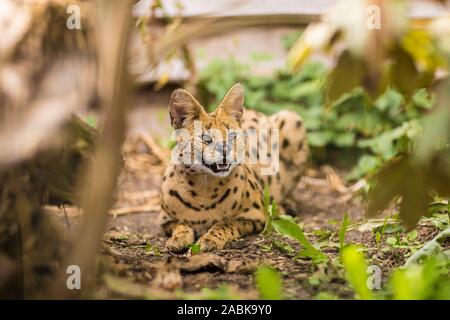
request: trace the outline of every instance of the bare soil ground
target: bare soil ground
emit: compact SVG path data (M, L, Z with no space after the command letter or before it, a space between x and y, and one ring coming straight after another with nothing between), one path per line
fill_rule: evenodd
M295 257L300 246L296 242L276 234L250 236L232 243L224 250L207 254L188 255L166 252L164 244L167 239L157 222L159 210L159 188L164 167L164 158L167 152L158 148L147 135L136 139L130 139L124 148L125 166L119 179L115 205L110 212L112 216L105 234L100 261L101 267L101 289L98 293L99 298L113 297L124 298L258 298L254 275L256 268L262 264L270 265L280 271L282 276L284 297L288 299L310 299L323 292L342 298L353 298L353 292L346 283L342 268L338 267L339 244L338 235L341 221L345 213L349 214L350 223L345 242L363 245L368 262L381 267L384 283L391 269L402 265L411 253L410 249L392 247L384 241L386 234L377 245L372 230L375 225L382 223L383 218L368 222L364 217L364 199L357 190L361 185L346 186L342 181L343 172L338 174L330 165L309 169L295 192L299 205L295 216L311 241L319 246L332 260L327 264L315 265L309 259ZM68 235L76 233L76 227L79 222L80 213L76 208L48 209L67 226ZM439 230L429 222L422 222L418 227L418 237L414 240L417 247L433 238Z

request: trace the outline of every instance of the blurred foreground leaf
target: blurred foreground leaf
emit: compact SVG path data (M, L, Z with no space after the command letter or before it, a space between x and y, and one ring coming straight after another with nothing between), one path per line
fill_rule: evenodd
M410 265L405 268L395 270L389 282L393 294L393 298L397 300L414 300L435 299L450 300L450 276L448 272L450 265L450 257L443 255L430 258L422 264L414 264Z
M430 195L430 191L434 191L443 196L450 196L450 157L449 150L444 150L435 156L430 164L423 164L419 162L411 156L406 156L400 159L393 161L380 170L376 177L377 185L369 191L369 206L367 212L368 217L373 217L388 206L391 201L397 198L401 198L400 210L399 213L402 220L408 230L413 229L419 220L421 216L429 216L428 206L432 199Z
M257 287L260 295L262 299L271 300L278 300L282 299L282 283L281 278L278 272L274 269L270 267L266 266L260 266L256 272L256 277Z
M347 281L352 285L359 299L368 300L374 299L372 292L369 288L367 283L368 281L367 269L367 265L365 260L364 255L358 246L351 245L344 248L341 252L341 259L345 270Z

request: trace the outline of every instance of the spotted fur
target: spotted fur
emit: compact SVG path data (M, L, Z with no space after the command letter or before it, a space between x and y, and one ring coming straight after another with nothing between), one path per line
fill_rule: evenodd
M201 151L202 164L194 165L170 163L164 173L161 194L161 222L167 233L171 235L166 244L169 251L182 252L197 239L197 243L202 251L209 251L221 249L229 242L249 234L262 232L266 221L264 209L263 193L264 185L268 187L273 200L282 205L286 203L302 174L308 154L308 148L304 126L302 120L297 114L290 111L283 111L271 116L266 116L255 111L243 109L243 87L236 83L230 90L214 113L207 113L203 108L186 90L178 89L172 94L169 106L173 128L183 128L189 132L188 137L177 138L178 145L183 146L177 151L180 155L203 147L208 143L214 145L214 150ZM253 151L258 159L265 153L269 156L279 152L279 171L271 175L261 175L262 164L236 163L230 164L229 169L216 172L204 162L225 159L227 153L236 152L236 144L232 145L227 136L228 131L241 128L248 129L279 129L279 139L268 138L269 152L260 144ZM224 137L222 141L193 141L194 131L193 124L195 120L201 121L203 131L212 128L220 130ZM250 143L247 137L244 143ZM186 139L191 143L186 145Z

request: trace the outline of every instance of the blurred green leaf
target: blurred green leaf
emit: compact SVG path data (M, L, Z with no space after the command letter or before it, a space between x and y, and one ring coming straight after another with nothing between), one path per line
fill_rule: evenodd
M328 257L317 249L312 245L304 234L300 227L294 222L288 219L283 218L283 216L279 219L272 221L273 227L281 234L292 238L298 241L304 248L299 252L298 256L303 257L308 257L312 259L316 263L327 261Z
M259 293L261 298L267 300L278 300L282 299L282 283L281 278L278 272L274 269L270 267L266 266L260 266L256 272L256 282Z
M368 278L367 269L367 265L363 254L361 250L357 247L353 245L350 245L343 248L341 252L341 258L345 271L347 280L351 284L355 291L359 299L368 300L374 299L374 295L367 285Z
M336 66L329 75L326 92L327 96L327 100L329 104L341 97L344 94L351 91L355 88L361 85L366 67L362 59L352 55L350 51L346 51L340 55Z
M349 222L348 215L346 212L343 218L339 232L339 241L340 249L341 251L344 247L345 241L345 237Z
M439 255L426 260L423 264L412 264L404 268L395 270L393 273L389 283L393 294L393 298L397 300L414 300L437 299L441 299L446 300L450 299L450 277L448 271L450 264L450 260L448 256L444 255Z
M200 246L197 244L191 244L189 245L188 246L189 250L190 249L192 254L196 254L200 253L201 249L200 251Z
M415 106L425 109L431 109L434 105L436 101L436 96L432 93L430 93L427 89L423 88L418 90L413 94L412 98L412 102L413 102Z

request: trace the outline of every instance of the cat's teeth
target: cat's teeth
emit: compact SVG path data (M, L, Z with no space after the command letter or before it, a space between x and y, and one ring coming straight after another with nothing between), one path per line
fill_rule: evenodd
M220 169L225 169L229 168L230 165L228 164L217 164L217 167Z

